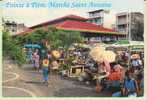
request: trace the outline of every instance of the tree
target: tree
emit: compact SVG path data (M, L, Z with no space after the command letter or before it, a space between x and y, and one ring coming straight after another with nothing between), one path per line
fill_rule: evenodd
M65 48L67 48L73 43L75 43L82 42L83 38L83 36L82 38L79 32L67 31L60 31L60 37L63 43L62 44L64 45L61 45ZM62 35L62 36L61 37L61 35Z
M3 41L3 57L9 56L9 57L13 59L20 65L26 62L26 56L23 52L21 46L16 44L17 43L16 40L12 39L12 38L9 33L8 31L3 31L2 37Z
M73 43L81 42L83 40L83 36L82 38L79 32L69 31L59 30L54 27L49 27L47 28L49 29L45 30L41 28L37 29L34 31L23 36L18 36L16 37L18 41L18 45L20 43L37 43L41 44L42 40L44 40L48 41L51 46L52 49L58 49L60 47L67 48Z
M51 43L53 48L57 48L62 47L66 49L73 43L76 43L84 41L83 40L83 38L80 34L80 32L71 31L59 30L58 30L53 27L49 27L48 30L46 38L49 42L50 43L50 45Z
M143 15L138 15L134 17L132 17L131 28L132 26L131 31L131 37L133 41L143 41L144 39L144 20Z

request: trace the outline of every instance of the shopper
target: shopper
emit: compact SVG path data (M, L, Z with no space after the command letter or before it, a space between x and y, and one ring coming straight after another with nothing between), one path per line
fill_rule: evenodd
M40 63L40 57L37 53L37 55L35 55L35 59L34 60L35 64L35 68L39 73Z
M42 62L42 68L43 74L42 72L43 76L44 83L48 85L49 73L50 70L49 65L49 61L47 57L45 57Z

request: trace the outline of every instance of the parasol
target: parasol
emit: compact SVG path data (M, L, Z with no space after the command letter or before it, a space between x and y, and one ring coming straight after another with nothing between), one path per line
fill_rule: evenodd
M39 48L40 50L41 46L37 44L27 44L23 46L26 48Z
M59 51L53 50L52 53L53 57L58 58L56 59L60 58L61 55L60 55Z
M105 60L109 62L114 62L116 57L116 54L112 51L107 51L102 47L97 47L93 48L89 54L90 54L90 55L93 59L94 60L98 62L103 62L101 61Z
M104 49L103 47L98 47L100 46L94 48L89 52L91 53L89 53L93 60L97 61L101 61L101 58L103 53L101 53L105 50Z
M111 63L112 62L114 62L116 58L116 54L112 51L103 51L101 59L104 60L105 60Z

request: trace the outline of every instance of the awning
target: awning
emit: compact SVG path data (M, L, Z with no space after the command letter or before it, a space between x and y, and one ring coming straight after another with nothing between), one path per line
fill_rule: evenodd
M37 44L27 44L23 46L26 48L39 48L40 50L41 46Z

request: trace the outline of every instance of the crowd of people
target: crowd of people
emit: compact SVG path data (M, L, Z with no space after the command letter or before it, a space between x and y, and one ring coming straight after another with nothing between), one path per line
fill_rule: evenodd
M114 97L125 96L142 96L143 94L144 84L143 67L143 63L141 59L142 58L138 58L132 59L130 61L129 67L126 67L120 63L121 59L127 63L129 62L127 61L130 57L129 53L125 52L120 55L116 54L121 57L120 58L118 57L115 62L113 62L111 63L105 60L104 60L100 62L96 62L91 58L89 56L88 50L79 49L75 49L68 52L68 55L64 51L60 51L61 57L60 55L60 59L63 59L65 64L65 56L71 56L69 57L74 56L74 60L71 61L75 61L75 59L78 63L81 61L83 62L85 67L84 74L81 74L80 78L82 78L82 81L87 81L85 82L94 81L96 86L96 91L98 92L105 89L109 89L110 86L118 88L118 89L112 92L112 96ZM59 60L53 59L53 55L52 55L51 51L41 51L38 49L33 49L35 50L30 49L29 48L28 53L29 62L32 63L35 70L38 71L41 69L42 69L42 73L44 82L46 84L48 84L49 77L49 73L51 69L53 69L52 65L53 67L54 65L54 69L57 69L59 65Z
M96 85L96 90L97 92L101 92L101 90L106 89L106 91L110 87L114 88L110 91L114 94L112 94L113 97L126 96L141 96L143 95L144 85L144 76L143 69L144 65L142 59L142 57L131 58L131 55L126 51L124 52L123 52L119 55L121 59L116 59L116 61L111 63L105 60L101 61L102 62L97 62L93 61L93 59L88 60L85 65L86 67L85 74L82 75L82 79L81 80L88 82L92 80L96 80L94 81ZM122 61L126 63L125 64L121 63ZM128 62L130 64L127 66ZM115 87L115 91L114 89Z
M47 84L48 84L49 74L50 67L49 64L51 62L52 56L51 58L51 53L50 52L46 52L42 50L42 52L38 49L30 49L32 48L28 49L28 50L27 54L29 62L28 60L28 62L33 65L34 70L38 71L39 72L42 68L42 72L44 83Z

